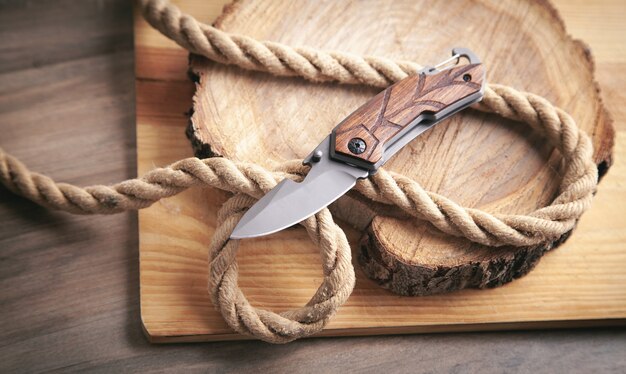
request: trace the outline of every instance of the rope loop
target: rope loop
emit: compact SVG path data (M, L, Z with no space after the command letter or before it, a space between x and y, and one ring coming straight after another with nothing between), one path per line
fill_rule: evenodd
M238 270L236 256L239 246L239 240L228 239L243 213L257 200L243 194L236 194L223 205L218 215L219 224L209 246L210 265L208 287L213 304L220 312L228 324L237 332L254 336L262 340L273 343L284 343L319 332L351 294L355 283L355 275L351 260L350 246L344 233L333 221L331 214L326 208L300 223L305 228L312 241L319 247L324 278L316 292L306 305L300 308L279 313L253 307L238 286Z

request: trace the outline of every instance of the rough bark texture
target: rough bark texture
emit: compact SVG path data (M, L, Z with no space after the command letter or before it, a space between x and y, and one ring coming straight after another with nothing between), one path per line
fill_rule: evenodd
M360 241L359 248L359 262L366 274L382 286L398 294L410 296L428 295L449 292L467 288L491 288L500 286L525 275L532 270L546 252L566 241L570 235L571 231L560 238L557 242L549 243L544 245L517 249L509 248L503 248L499 255L480 261L471 261L461 262L457 265L417 264L406 263L389 252L380 250L386 246L377 241L377 236L371 224Z
M569 112L592 137L600 176L610 168L614 134L612 122L601 101L593 75L594 63L588 47L568 35L557 11L547 2L458 1L453 8L443 2L411 1L363 3L302 1L297 7L278 1L257 2L242 0L227 7L215 24L224 30L289 44L412 60L431 65L446 57L451 46L471 47L484 61L488 81L506 84L541 95ZM190 67L198 84L188 133L198 157L222 156L272 167L286 160L305 157L338 122L378 91L372 88L309 83L293 78L279 78L215 64L193 55ZM555 195L560 178L560 157L541 136L532 132L523 124L505 120L494 115L467 111L419 137L393 158L385 167L416 179L427 189L447 196L464 205L501 213L526 213L549 203ZM442 235L428 224L389 216L353 193L340 200L332 209L337 216L364 232L360 245L359 261L368 276L390 290L405 295L426 295L468 288L495 287L527 274L546 252L562 243L569 234L555 242L531 248L490 248Z

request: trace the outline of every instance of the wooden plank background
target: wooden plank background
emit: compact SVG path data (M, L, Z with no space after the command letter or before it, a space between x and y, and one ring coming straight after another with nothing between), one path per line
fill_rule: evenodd
M135 212L105 217L75 216L47 211L0 188L0 372L84 371L101 372L173 371L178 372L302 372L312 367L324 372L368 373L409 371L414 372L625 372L626 330L613 328L494 332L309 339L278 347L255 341L159 345L149 344L140 329L137 224ZM132 3L126 0L35 0L0 2L0 146L23 160L34 170L51 175L58 180L80 184L112 183L135 176ZM598 77L609 108L614 114L619 131L624 135L626 66L623 41L625 8L622 1L602 1L592 2L579 1L565 4L564 18L575 35L593 42L591 47L605 51L603 61L598 61Z
M602 183L592 209L584 215L573 237L554 253L548 254L531 274L506 286L490 290L466 290L452 294L418 298L399 297L382 289L365 277L357 266L357 285L351 297L323 332L322 336L482 330L539 327L553 327L624 323L626 316L626 274L622 270L626 264L626 222L621 212L626 209L626 166L619 162L626 154L624 129L616 112L617 141L614 166ZM216 211L227 196L221 191L193 189L140 212L140 269L142 320L148 335L153 342L217 340L242 338L232 332L212 306L206 293L207 247L216 224ZM138 173L142 174L157 165L164 165L192 155L189 143L183 135L194 87L186 77L187 54L147 25L140 17L136 17L137 117ZM319 260L314 246L293 248L294 238L299 242L306 234L301 230L243 243L239 257L240 285L253 304L279 312L306 303L320 281ZM204 2L186 0L178 2L183 10L206 22L215 18L225 1ZM605 40L619 40L591 36L587 42L600 44L595 56L599 64L625 60L622 51L609 48ZM590 7L591 16L571 25L575 37L586 31L599 9ZM619 101L622 94L609 90L604 94L608 102ZM359 233L348 229L349 242L357 244ZM576 9L568 2L562 6L564 17ZM619 10L618 4L608 4Z

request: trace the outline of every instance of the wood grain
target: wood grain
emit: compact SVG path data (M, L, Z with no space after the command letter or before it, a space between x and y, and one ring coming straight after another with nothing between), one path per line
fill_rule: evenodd
M566 244L566 250L549 255L531 275L503 288L486 291L469 290L448 295L424 298L400 298L382 289L359 271L355 292L326 330L324 335L367 334L523 327L529 325L550 326L566 323L573 325L587 321L598 323L620 323L625 315L626 296L619 284L625 277L613 265L623 262L622 246L608 244L597 249L601 239L592 235L599 225L611 231L612 240L622 240L620 219L605 223L604 212L617 206L612 197L603 203L599 195L592 210L581 221L578 234ZM207 62L206 94L197 95L195 118L204 118L213 127L218 146L237 150L241 157L270 167L288 158L302 157L343 117L373 94L369 89L328 84L313 85L296 79L279 78ZM153 341L186 341L242 338L232 334L211 305L206 292L206 248L216 224L216 211L226 197L220 191L192 190L140 213L142 317L146 331ZM302 230L293 229L262 239L244 242L240 257L240 285L255 305L281 311L303 304L314 291L320 278L318 256ZM157 75L146 74L138 87L138 139L140 172L191 153L190 145L174 133L187 122L184 113L190 103L193 86L167 104L155 88L158 84L169 87L169 81L160 80ZM556 177L556 169L544 169L545 162L550 159L550 150L538 136L526 134L523 125L502 121L492 116L473 114L463 118L479 127L483 136L470 141L478 153L491 137L507 135L511 142L497 150L502 156L477 153L485 165L497 157L498 163L487 170L507 170L509 163L524 162L532 166L535 174L507 175L498 179L503 186L498 191L502 196L517 191L520 180L530 183L516 202L520 206L527 200L534 204L544 203L550 192L531 188L536 175L544 182ZM288 33L299 18L281 17L284 7L263 8L272 2L254 3L249 9L242 2L228 8L219 26L229 29L245 28L248 35L264 38L270 30L276 33L276 40L293 44L304 43L300 33ZM590 114L571 103L559 103L548 89L533 90L525 76L512 75L506 82L545 95L570 110L579 110L584 121L591 121L597 111ZM169 42L160 47L155 45L143 46L141 35L143 21L138 21L138 71L156 73L142 65L144 51L152 51L149 55L169 55ZM285 21L276 29L253 22L258 7ZM523 70L524 74L553 82L555 72L537 64ZM280 136L280 129L295 118L311 121L291 137ZM166 58L157 65L167 72L179 69L181 78L185 69L185 55L176 60ZM335 32L328 31L326 48L338 48L343 45L354 46ZM460 124L450 121L446 128L430 134L432 140L455 135ZM442 51L424 50L423 55L410 58L420 61L440 61ZM409 154L416 154L435 141L423 141L409 148ZM497 72L509 70L513 60L507 60L507 65L495 60L491 63ZM468 155L451 149L441 162L451 163L453 155ZM203 19L202 9L196 9L194 3L182 6ZM357 243L360 233L346 227L351 243ZM316 14L322 8L309 9L301 3L299 10L303 14ZM463 191L460 202L469 203L470 194ZM329 106L345 109L346 113L330 112ZM209 151L224 155L227 148L215 148ZM266 151L261 158L254 152L255 146ZM467 171L462 181L471 180L473 171ZM332 17L324 21L330 25L341 21ZM387 44L381 41L371 44L382 48ZM457 173L463 165L457 165L449 173ZM579 94L581 98L590 93L586 89ZM364 53L365 49L353 49L353 53ZM479 51L484 55L489 59L490 51ZM459 190L454 183L445 188ZM587 261L598 261L591 269ZM369 20L357 17L365 25ZM479 43L461 43L472 47ZM601 249L602 255L592 255ZM323 30L317 36L324 38Z
M418 2L394 2L394 9L403 15L394 18L393 28L378 16L390 10L382 1L376 5L348 2L347 9L335 10L336 3L323 10L313 4L296 8L270 3L237 2L217 21L220 27L261 39L276 40L289 44L303 43L325 49L339 49L354 53L387 56L416 61L441 61L442 57L422 44L422 32L449 21L446 32L429 34L429 46L468 45L486 62L489 80L543 95L572 114L582 128L592 135L596 159L601 175L611 165L614 131L598 94L592 72L593 61L583 45L568 36L556 11L546 2L498 2L486 0L449 7L444 3ZM233 67L219 67L201 58L192 58L192 68L199 81L190 128L192 142L199 157L218 155L249 162L260 162L269 168L289 158L305 156L349 112L374 95L369 88L303 84L290 80L269 78L259 73L243 74ZM415 139L391 159L384 167L417 180L427 189L448 197L462 205L497 213L521 214L531 212L550 203L555 196L560 182L560 158L546 140L523 124L504 120L495 115L466 111ZM409 219L387 209L383 212L353 191L330 207L334 214L362 232L358 259L366 274L382 286L402 295L427 295L464 289L500 286L529 273L546 252L561 244L567 237L530 248L507 247L496 250L461 239L441 234L428 223ZM359 126L357 133L338 138L344 150L353 137L375 145L376 138ZM261 19L256 14L275 14L277 19L289 20L273 27L248 21ZM366 152L355 157L380 159L379 147L370 148L371 154ZM272 113L279 113L266 123L269 102ZM421 17L424 8L432 9L433 15ZM327 13L338 21L328 24ZM480 24L487 28L471 33Z
M252 341L153 346L147 342L140 329L139 290L136 214L126 214L103 217L73 216L48 212L0 188L0 326L0 371L9 373L50 371L79 372L282 372L332 371L368 373L387 372L501 372L625 372L626 330L617 328L538 331L521 331L311 339L279 347ZM30 167L61 180L81 184L112 183L135 175L134 114L132 95L132 34L129 2L125 0L51 1L7 2L0 4L0 111L0 146L25 160ZM573 34L590 42L594 50L603 95L623 135L626 111L623 106L626 64L621 40L626 9L622 1L565 2L564 18ZM158 50L143 61L167 80L179 76L170 63L160 67L154 56L179 60L184 74L186 54ZM619 222L596 233L606 246L618 245ZM619 192L623 181L614 179L612 171L603 182L598 197ZM187 10L214 8L216 16L221 9L221 3L200 1L183 7ZM573 239L562 250L584 245ZM184 139L182 129L171 131L172 136ZM620 207L615 208L614 221L620 221ZM620 166L624 157L622 152L615 163ZM622 135L617 146L626 143Z
M332 131L335 142L335 151L343 155L360 159L372 166L380 161L388 144L402 131L420 116L428 113L435 115L457 102L480 91L485 75L482 64L471 64L452 68L442 73L431 75L422 74L410 76L384 90L377 95L343 120ZM356 149L362 153L356 153L349 149L349 144L352 139L359 139L364 145L363 150Z

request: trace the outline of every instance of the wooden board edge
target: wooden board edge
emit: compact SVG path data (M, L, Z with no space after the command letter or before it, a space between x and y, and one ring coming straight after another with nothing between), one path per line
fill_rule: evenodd
M420 334L433 334L467 332L487 332L549 329L591 328L610 327L621 327L626 326L626 318L617 318L613 319L583 319L539 321L504 322L463 324L443 324L387 327L328 329L305 339L355 336L399 335ZM150 343L159 344L206 342L254 340L253 338L235 333L229 334L217 334L181 335L177 336L151 335L146 326L142 324L143 331Z

